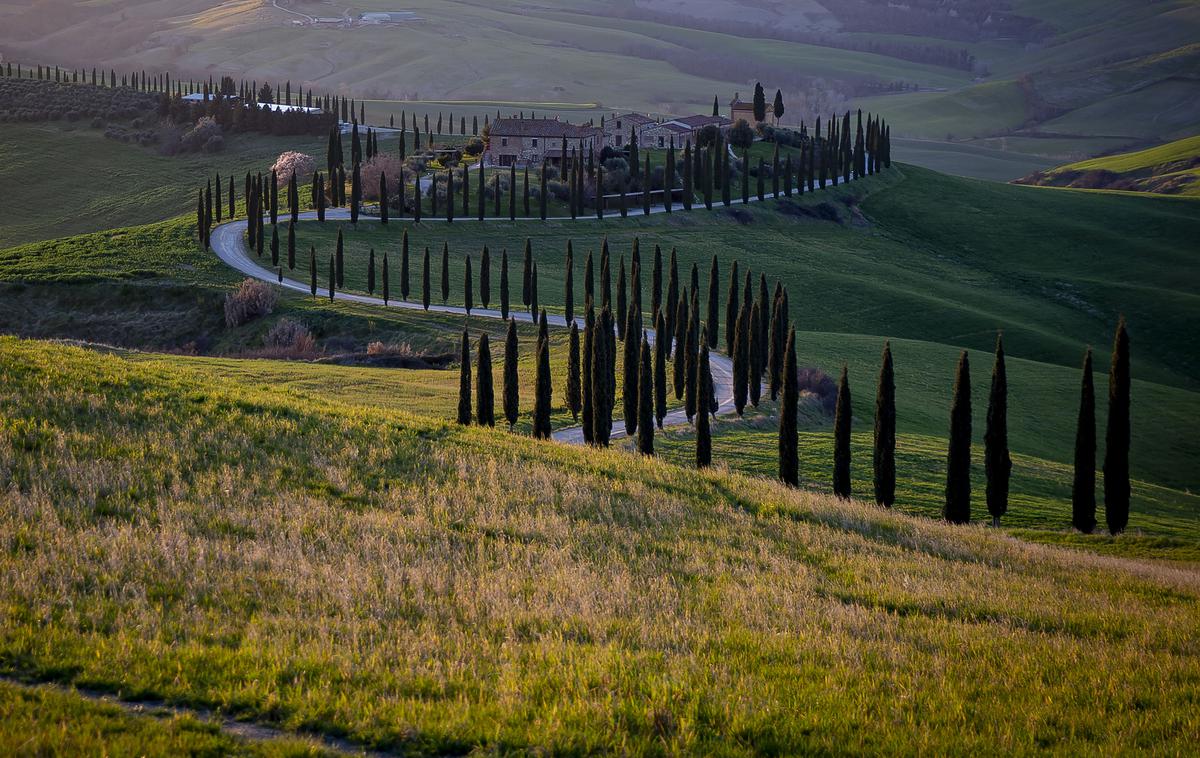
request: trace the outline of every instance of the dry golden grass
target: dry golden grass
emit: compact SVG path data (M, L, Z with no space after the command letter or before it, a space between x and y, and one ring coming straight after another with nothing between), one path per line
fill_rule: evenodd
M718 469L701 473L620 453L569 448L311 397L246 388L187 370L42 343L0 339L0 469L9 483L0 515L0 668L3 672L224 709L254 720L345 735L367 744L413 753L543 749L562 753L1031 752L1193 752L1200 746L1200 574L1188 569L1078 553L1025 543L984 528L962 528L881 511Z

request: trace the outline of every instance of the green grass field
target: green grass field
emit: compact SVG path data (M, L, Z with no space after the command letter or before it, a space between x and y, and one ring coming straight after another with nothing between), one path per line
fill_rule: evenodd
M1027 177L1023 182L1051 186L1083 186L1094 189L1117 189L1129 191L1142 191L1194 197L1200 196L1200 135L1171 142L1154 148L1082 161L1062 166ZM1089 179L1096 172L1104 172L1101 179Z
M0 459L10 474L9 507L0 512L1 671L5 674L221 711L240 719L346 737L361 744L411 754L499 751L698 753L894 752L918 744L937 750L1190 751L1195 745L1196 639L1200 591L1194 571L1032 545L980 527L954 527L717 470L701 473L629 455L541 444L505 433L458 428L398 411L384 415L344 397L278 391L176 365L0 338L4 422L0 432ZM7 687L0 691L4 743L115 752L235 751L226 738L196 723L129 722L107 709Z

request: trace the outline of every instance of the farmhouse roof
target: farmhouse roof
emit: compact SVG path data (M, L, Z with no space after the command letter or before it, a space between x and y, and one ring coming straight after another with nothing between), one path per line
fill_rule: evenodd
M594 136L598 131L595 127L583 125L577 125L555 119L535 119L502 118L491 121L490 134L505 136L580 139Z
M653 123L654 119L642 114L631 112L629 113L621 114L611 117L610 121L615 121L628 122L635 125L641 125Z
M724 116L698 115L691 116L674 119L673 123L680 124L690 129L698 129L710 125L721 127L729 125L732 122Z

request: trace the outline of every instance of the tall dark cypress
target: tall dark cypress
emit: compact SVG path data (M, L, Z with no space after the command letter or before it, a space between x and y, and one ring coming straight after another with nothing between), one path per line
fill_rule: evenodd
M589 301L594 302L595 296L595 283L593 265L593 253L589 250L585 263L584 274L584 300L586 305Z
M480 301L485 309L489 307L491 286L490 282L491 270L490 254L488 246L484 245L481 253L480 276Z
M582 407L581 387L580 344L579 332L577 323L573 319L570 323L570 332L568 350L568 367L566 385L565 389L567 406L572 414L573 419L577 421Z
M422 302L424 310L428 311L431 298L431 262L429 248L425 246L424 253L422 280Z
M468 332L464 328L461 339L460 362L460 382L457 415L457 423L461 425L470 425L472 418L471 398L472 388L472 383L470 359L470 349Z
M654 397L654 376L648 339L643 334L639 352L637 434L639 452L644 455L655 455L653 446L655 418ZM636 344L636 340L631 337L628 342Z
M622 386L624 419L627 434L631 436L636 432L639 421L638 409L639 355L639 344L636 312L634 304L630 303L627 310L625 325L623 360L623 382Z
M834 453L833 492L838 498L847 499L851 496L851 446L852 402L848 379L847 368L844 364L839 381L834 420Z
M986 495L987 506L995 527L999 526L1001 517L1007 512L1010 476L1012 464L1008 446L1007 417L1007 382L1004 351L1002 338L998 335L996 347L984 438L985 447Z
M228 189L228 218L233 219L236 214L236 201L234 177L230 174Z
M766 356L769 336L769 324L765 317L770 313L771 305L771 301L766 280L765 273L760 273L759 286L759 293L757 302L764 317L760 325L760 329L758 335L760 351L760 355ZM765 359L762 363L762 368L766 367Z
M686 380L686 361L687 352L686 348L689 318L688 309L688 294L685 288L678 299L674 325L673 343L674 347L673 386L676 400L684 398Z
M953 394L947 466L946 496L943 514L945 519L952 523L966 524L970 521L971 495L970 468L971 462L971 386L968 355L965 350L960 354Z
M694 262L691 268L690 277L690 283L689 292L692 299L697 299L699 296L699 281L698 264Z
M447 223L452 223L454 219L454 214L456 203L453 169L447 169L446 176L446 219Z
M746 205L749 201L750 191L749 179L750 175L749 152L748 148L743 151L743 155L741 169L741 183L742 203Z
M789 330L784 362L784 379L782 389L780 406L779 455L779 478L784 484L796 487L799 482L798 439L797 418L799 395L795 338L795 330L792 326Z
M735 410L739 417L743 415L748 395L749 365L749 341L750 328L747 310L742 309L739 313L733 328L729 333L733 335L734 345L732 352L734 403Z
M760 404L761 395L763 370L766 363L766 357L762 352L761 346L756 340L748 339L749 344L748 369L748 391L750 402L756 407ZM750 310L749 335L759 333L763 317L762 308L758 302Z
M352 170L351 189L351 201L350 205L351 223L356 225L359 215L362 196L360 164L355 163ZM274 212L275 201L273 196L272 202L273 216Z
M369 254L367 277L367 289L369 294L373 295L375 288L376 272L375 253L373 248L371 248Z
M486 211L486 186L485 171L481 164L478 176L479 176L477 190L477 218L480 222L484 220Z
M336 284L339 289L344 288L344 280L343 276L344 270L344 246L342 229L339 227L338 235L336 243L335 261L336 275Z
M1091 534L1096 525L1095 476L1096 435L1095 396L1093 374L1092 352L1089 348L1085 355L1082 372L1080 400L1075 443L1073 484L1072 491L1072 524L1079 532Z
M525 242L524 250L522 280L522 304L527 306L531 303L530 286L533 262L532 255L531 241L528 237Z
M464 285L464 307L469 316L473 306L473 297L474 287L472 265L472 260L469 254L465 260Z
M273 225L270 247L273 267L279 267L279 240L277 227Z
M316 297L318 293L317 278L317 266L315 254L315 246L310 246L310 258L309 262L310 280L310 291L312 296Z
M718 341L719 323L719 292L720 291L718 257L714 254L711 261L710 269L706 323L706 332L710 349L715 349Z
M595 309L591 298L586 299L585 324L582 351L582 365L580 385L582 425L584 440L586 444L591 444L595 441L593 437L594 417L594 403L592 379L592 365L596 327Z
M893 361L889 342L885 342L882 355L876 395L874 421L873 468L873 488L876 503L888 508L894 504L896 479L895 448L896 418L895 390Z
M538 291L538 267L535 261L531 272L530 283L530 303L531 315L536 316L539 310Z
M540 314L538 339L536 356L535 406L533 416L533 437L540 439L551 439L551 426L552 382L550 372L549 354L550 350L546 313L543 309Z
M481 426L494 427L495 423L494 412L494 394L492 364L488 334L483 332L479 339L476 387L476 413L477 423Z
M703 410L699 404L698 397L697 373L698 367L700 325L699 314L699 303L696 291L691 291L690 296L690 304L688 310L688 322L685 340L685 363L684 394L685 412L690 422L697 415L698 409Z
M390 292L389 285L389 262L388 255L385 250L382 263L382 296L385 306L388 304Z
M711 466L711 429L710 414L706 406L713 391L709 357L709 340L703 328L698 338L699 350L696 360L696 392L701 401L696 417L696 465L700 470Z
M518 342L516 320L509 318L505 343L503 381L503 407L506 420L511 430L517 422L519 417Z
M601 307L611 307L612 303L611 270L611 263L607 236L602 240L601 251L600 276L600 292L601 298L600 303Z
M330 260L328 292L331 302L334 300L337 287L336 276L336 267L334 258L331 254Z
M1122 315L1114 339L1109 378L1109 400L1104 468L1105 517L1110 534L1117 535L1124 531L1128 522L1131 492L1129 467L1131 386L1130 353L1130 342L1125 320Z
M670 338L667 330L665 316L661 310L657 313L656 326L654 376L655 420L661 430L667 411L666 344Z
M737 332L740 327L736 327L740 310L739 295L739 262L735 259L732 264L727 295L725 320L726 326L725 338L727 355L733 357L735 353L735 339Z
M403 300L408 300L410 292L410 268L408 232L406 228L402 237L402 251L400 280L401 294Z
M502 318L508 319L510 307L509 290L508 260L506 248L502 248L502 254L499 291Z
M608 364L612 357L610 336L613 326L611 310L605 307L597 320L592 341L591 373L592 405L592 438L595 445L608 446L611 427L611 414L612 410L609 399L609 369Z

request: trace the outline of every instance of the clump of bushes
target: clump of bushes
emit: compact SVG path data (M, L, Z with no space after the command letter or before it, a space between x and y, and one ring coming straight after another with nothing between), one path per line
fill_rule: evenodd
M814 367L802 367L797 370L798 386L801 393L807 393L818 398L821 406L826 413L832 414L836 408L837 388L835 381L824 372Z
M202 151L206 153L218 152L224 148L224 139L221 127L214 118L206 116L197 120L194 126L182 135L180 143L183 150L190 152Z
M286 318L280 318L271 328L264 337L263 343L266 351L276 355L294 357L311 355L315 349L315 340L310 330L302 323Z
M363 197L369 200L379 200L379 178L382 173L387 177L389 193L394 194L398 192L402 175L404 164L397 155L390 153L381 153L374 156L360 167L361 182Z
M265 283L254 279L246 278L237 290L227 295L224 304L224 309L226 324L231 327L238 327L272 312L278 296L274 289Z

